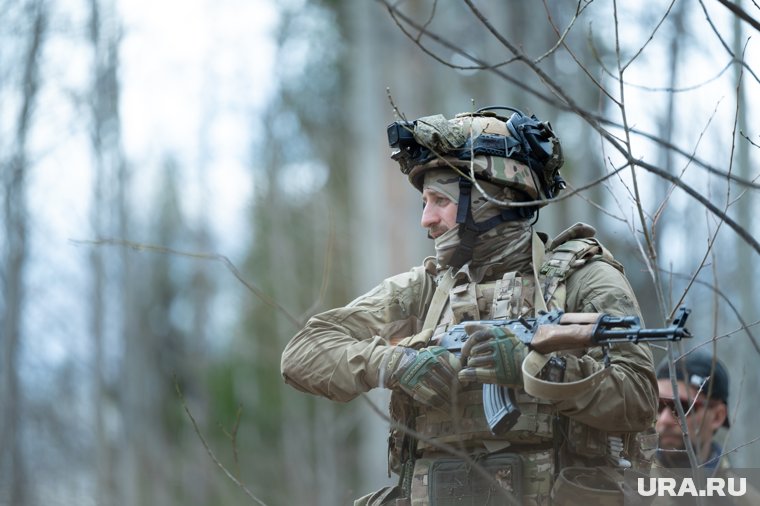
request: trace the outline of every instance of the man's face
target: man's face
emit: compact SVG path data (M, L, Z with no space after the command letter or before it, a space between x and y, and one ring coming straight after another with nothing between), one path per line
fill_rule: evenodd
M671 379L658 379L660 399L656 424L656 429L659 435L659 446L663 449L683 450L685 447L676 409L673 402L680 402L686 414L686 421L687 429L690 437L702 459L707 458L714 433L723 423L727 415L726 405L719 401L714 400L708 403L704 394L700 393L695 400L698 390L682 381L678 381L678 398L674 395Z
M444 195L429 188L425 188L422 193L423 209L421 223L422 227L427 229L430 237L434 239L456 226L457 204Z

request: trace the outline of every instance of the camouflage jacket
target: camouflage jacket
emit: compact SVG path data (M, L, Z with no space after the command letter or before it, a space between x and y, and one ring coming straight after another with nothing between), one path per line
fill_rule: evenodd
M282 356L281 369L285 381L296 389L344 403L377 386L381 364L389 346L401 339L419 332L435 290L435 262L428 259L423 265L387 279L372 290L343 307L326 311L311 318L306 325L287 345ZM637 432L652 428L657 401L657 386L651 352L646 345L622 344L610 348L611 370L596 388L579 396L554 402L557 412L571 419L599 430L613 432ZM599 260L587 262L564 280L566 291L564 309L569 312L604 312L614 315L639 315L639 308L631 288L623 273L611 263ZM592 348L581 354L567 356L566 382L586 378L603 367L601 350Z

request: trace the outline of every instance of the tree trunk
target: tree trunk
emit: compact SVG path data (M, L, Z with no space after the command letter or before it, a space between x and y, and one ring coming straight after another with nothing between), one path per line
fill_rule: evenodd
M90 0L89 36L94 55L93 74L90 110L92 125L91 141L94 163L94 179L91 221L93 232L97 238L110 237L115 233L113 218L114 197L112 191L121 160L119 119L118 112L119 84L117 79L118 63L116 58L119 34L114 31L112 23L103 22L116 16L114 4L106 0ZM94 376L94 452L95 498L99 505L108 506L118 503L118 472L115 466L118 453L114 434L109 434L106 425L107 418L118 412L113 385L109 385L109 368L108 356L114 354L109 345L113 346L114 328L106 324L117 308L108 304L111 294L119 293L109 281L109 273L113 273L113 266L109 268L103 248L95 247L90 252L91 278L91 305L90 327L93 346L92 365Z
M30 480L24 448L24 391L19 359L23 334L23 315L26 303L25 282L25 271L28 260L28 229L27 180L29 165L27 154L29 136L40 83L39 63L47 28L47 8L40 2L33 2L28 7L31 28L23 66L21 86L21 104L15 127L14 151L3 171L5 197L4 202L4 229L6 245L5 271L3 293L5 308L3 323L2 360L3 390L2 404L3 420L0 444L3 454L2 464L5 469L3 480L9 491L8 504L23 506L33 501L29 488Z

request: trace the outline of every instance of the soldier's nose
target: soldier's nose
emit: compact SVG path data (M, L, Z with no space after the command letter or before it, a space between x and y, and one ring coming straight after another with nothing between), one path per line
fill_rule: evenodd
M421 223L422 227L428 229L440 223L440 215L436 212L434 207L426 204L423 208Z

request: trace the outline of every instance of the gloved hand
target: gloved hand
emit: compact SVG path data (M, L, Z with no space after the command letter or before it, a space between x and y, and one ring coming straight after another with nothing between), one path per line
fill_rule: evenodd
M452 404L452 391L461 387L457 375L462 365L459 358L442 347L432 346L418 350L406 347L396 346L388 356L384 370L384 386L391 389L399 389L410 395L414 400L429 406L442 408Z
M522 363L529 351L528 347L511 332L508 328L479 325L466 326L469 337L462 347L461 358L466 367L460 370L457 378L464 383L475 382L496 384L512 387L523 386L522 369Z

